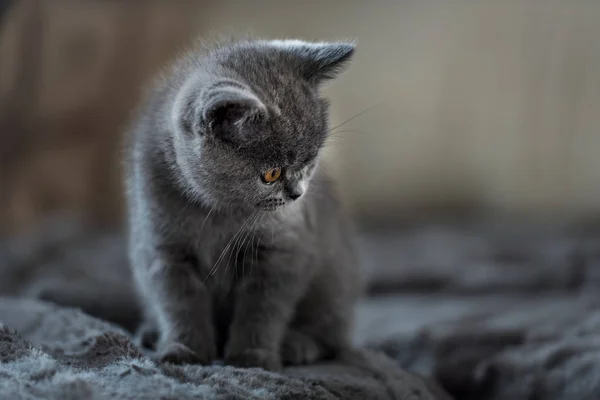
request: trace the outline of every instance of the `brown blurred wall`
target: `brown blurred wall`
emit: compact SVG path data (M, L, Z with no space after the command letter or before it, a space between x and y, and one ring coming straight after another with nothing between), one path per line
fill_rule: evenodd
M121 214L120 139L128 114L139 97L141 85L184 44L197 34L253 34L271 37L299 37L307 39L358 38L359 46L352 68L327 90L333 102L332 121L334 125L375 104L384 104L345 125L327 150L329 168L337 175L347 203L366 218L386 216L420 206L436 209L451 205L475 205L493 211L516 211L544 215L590 215L600 212L600 36L600 1L419 1L230 1L208 2L172 1L21 1L11 11L0 30L0 233L26 229L54 210L69 209L104 225L118 222Z
M72 211L97 223L111 225L119 220L121 208L120 138L130 110L137 100L143 82L189 37L194 26L189 19L189 5L164 2L149 2L141 6L136 2L42 1L18 1L10 10L3 23L0 40L0 232L5 233L27 229L52 212L64 210Z

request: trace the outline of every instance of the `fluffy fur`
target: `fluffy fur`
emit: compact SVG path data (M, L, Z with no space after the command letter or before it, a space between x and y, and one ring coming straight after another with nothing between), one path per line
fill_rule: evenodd
M246 41L223 45L184 57L151 92L133 126L129 148L128 189L131 264L138 290L146 305L146 322L140 330L147 343L158 332L157 353L160 361L207 364L222 356L229 365L277 370L284 364L302 364L332 357L349 348L349 330L352 324L354 306L361 287L349 225L344 217L328 177L318 167L319 152L327 138L327 103L319 94L320 85L338 74L351 57L355 46L345 43L310 43L295 41ZM282 167L281 178L270 185L261 179L266 170Z

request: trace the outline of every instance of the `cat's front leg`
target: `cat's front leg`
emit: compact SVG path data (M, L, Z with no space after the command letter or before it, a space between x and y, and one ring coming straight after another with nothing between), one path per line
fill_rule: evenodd
M300 257L289 253L283 254L274 253L268 256L254 273L246 277L236 291L236 305L225 352L225 364L241 367L258 367L268 370L275 371L281 369L280 347L289 322L293 315L296 305L306 289L308 278L307 274L302 273Z
M157 350L157 359L161 362L168 362L180 364L195 363L206 365L211 364L216 355L215 335L211 317L211 300L210 293L193 271L191 265L167 262L161 260L155 262L151 267L149 276L155 299L154 307L156 311L160 334L160 339Z

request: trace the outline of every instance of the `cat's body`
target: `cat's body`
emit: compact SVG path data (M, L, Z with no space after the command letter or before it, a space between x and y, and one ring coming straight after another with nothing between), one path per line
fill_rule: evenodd
M276 42L244 42L215 49L200 56L189 56L152 92L132 130L127 178L130 234L130 258L137 286L146 306L147 328L159 328L158 355L162 361L208 363L223 355L227 364L278 370L282 363L297 364L312 362L350 348L349 330L353 320L353 309L360 292L360 279L349 226L338 204L329 178L317 167L318 153L326 138L326 105L318 95L318 86L349 58L354 47L344 44L312 44L295 41ZM270 182L275 172L281 176Z

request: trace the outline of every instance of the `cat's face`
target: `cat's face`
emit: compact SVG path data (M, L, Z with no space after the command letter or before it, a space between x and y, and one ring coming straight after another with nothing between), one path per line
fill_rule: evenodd
M327 103L319 97L318 88L320 82L331 77L332 71L351 56L353 46L345 44L309 44L302 42L259 42L244 44L228 49L229 53L220 54L219 66L238 77L234 80L228 75L214 77L204 90L191 92L194 97L184 96L180 104L185 105L186 110L177 114L181 120L180 129L174 136L177 162L190 188L209 204L241 207L249 209L272 211L292 202L301 200L308 188L317 165L319 154L327 135Z
M205 196L218 203L270 211L300 199L305 193L308 187L316 166L318 155L318 148L308 146L290 150L288 146L279 146L258 142L255 146L240 149L206 141L200 152L198 167L202 172L196 174L197 183Z

